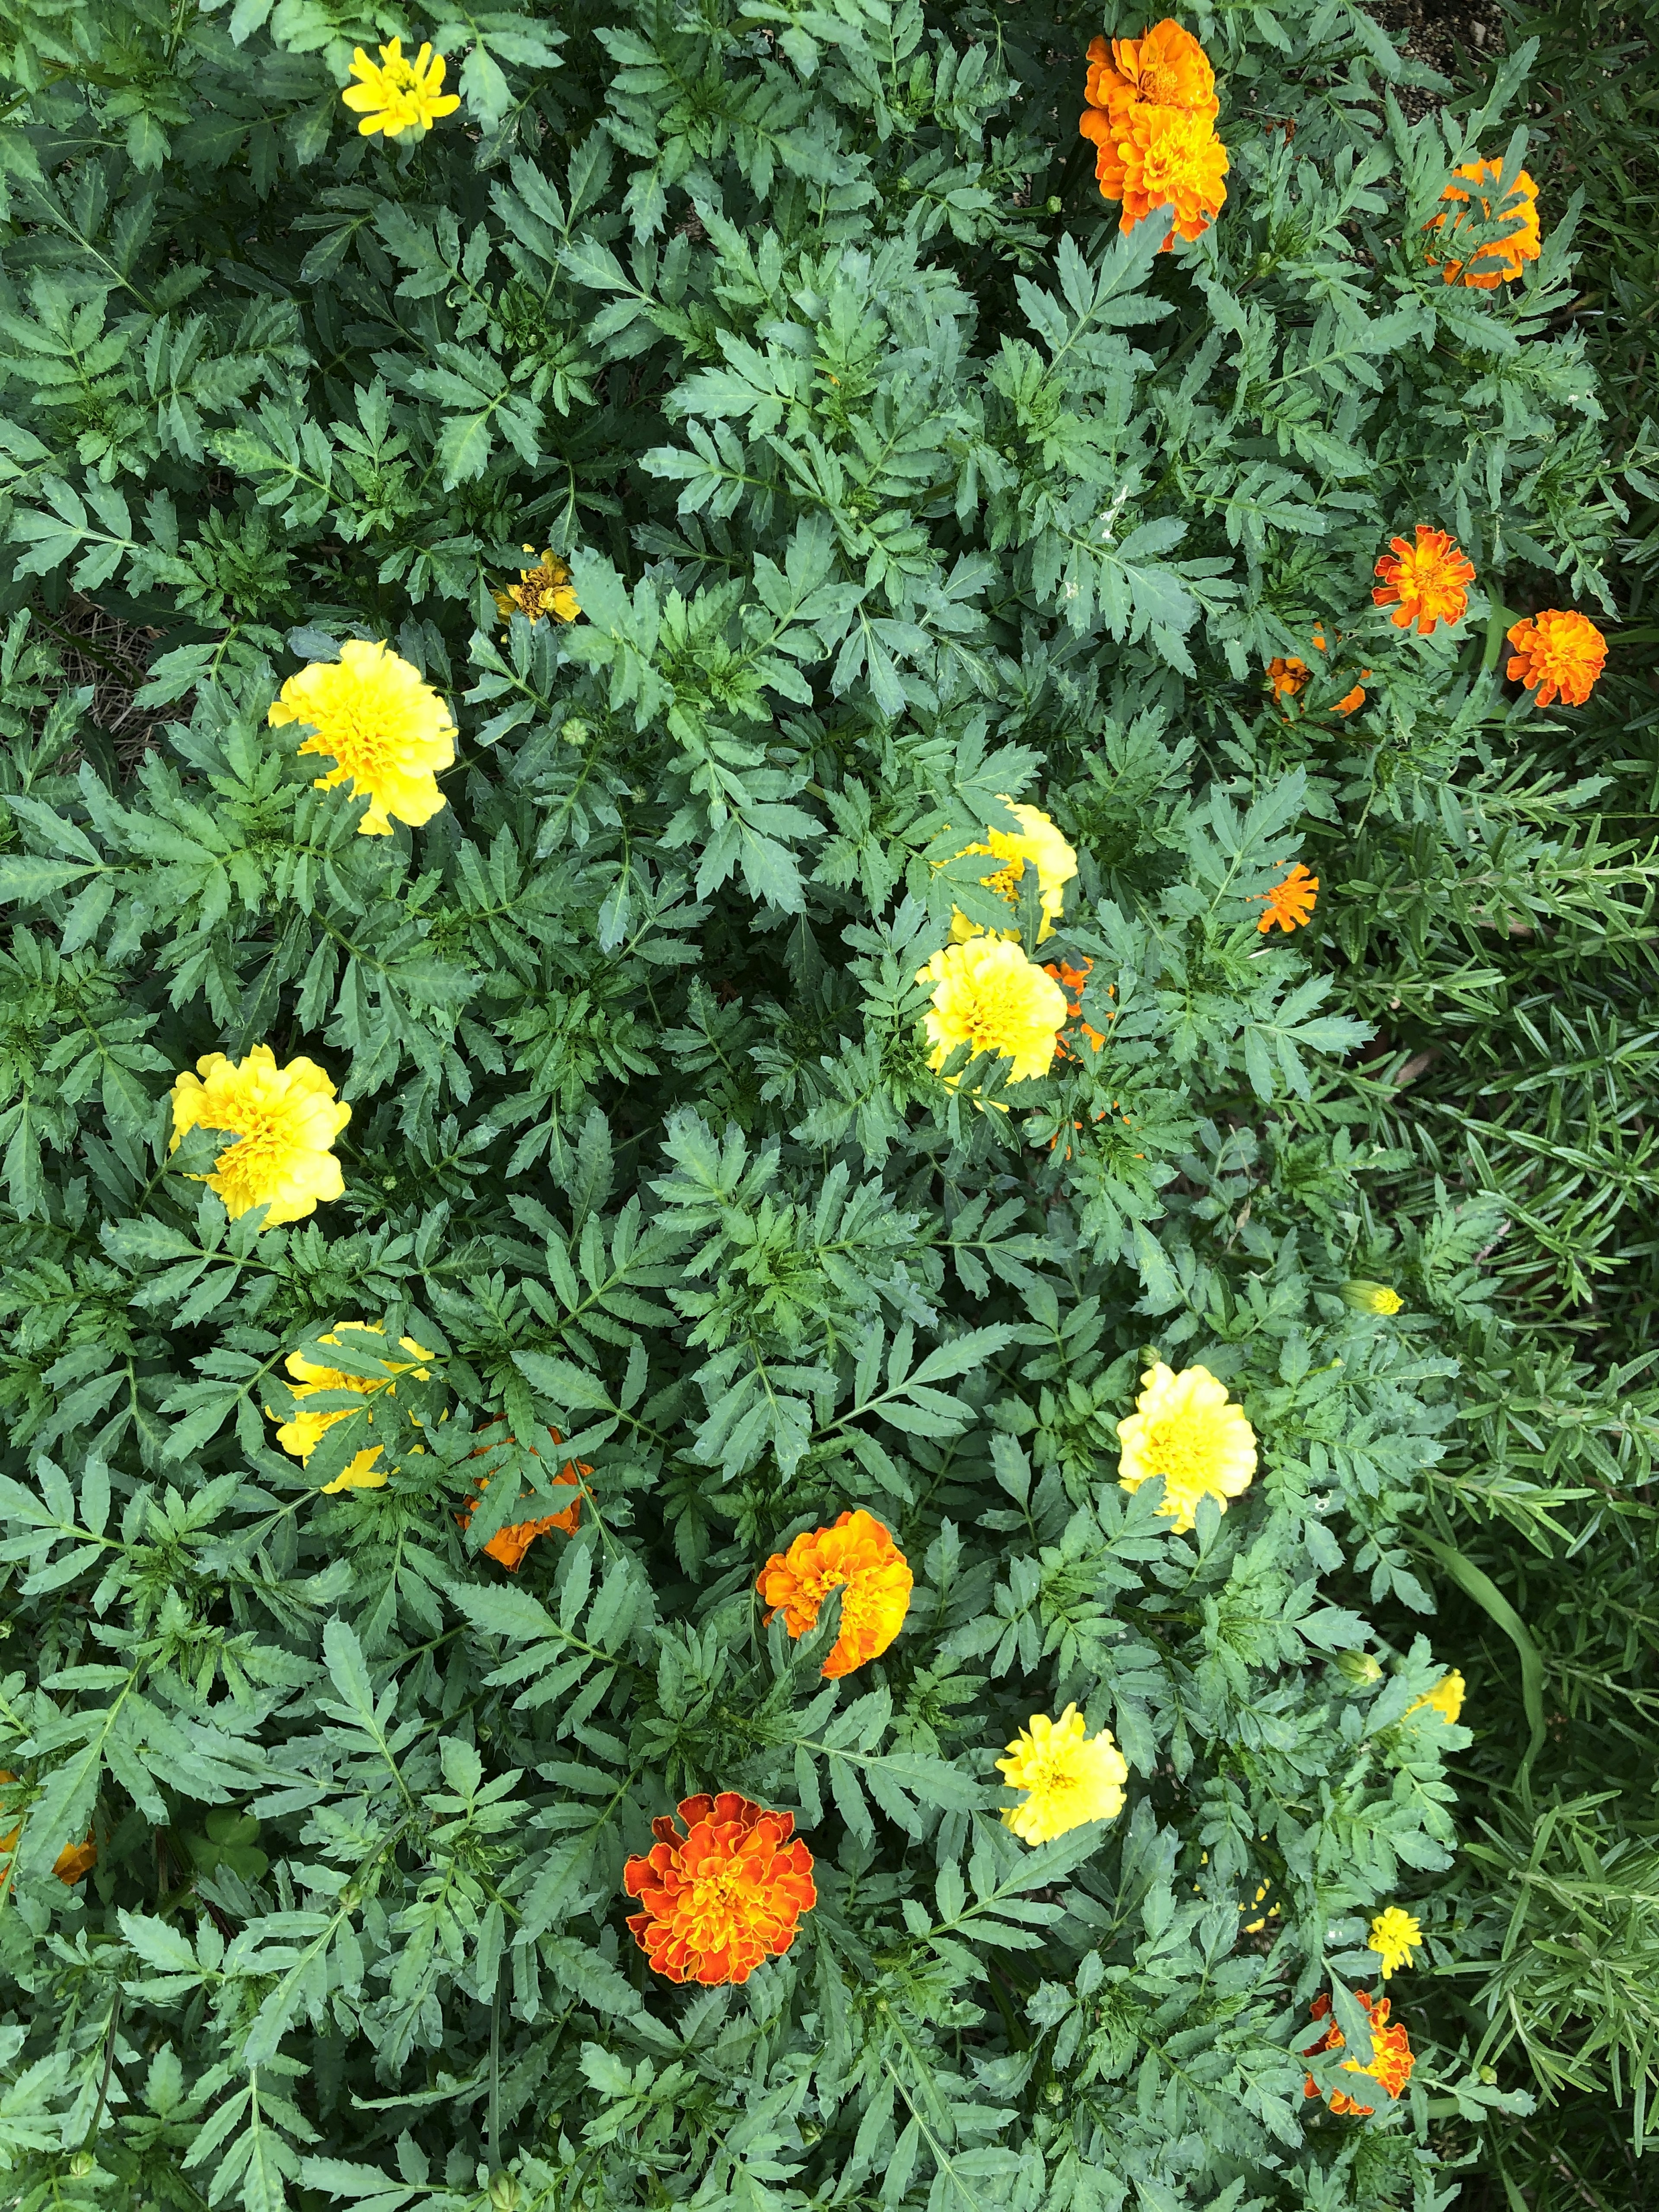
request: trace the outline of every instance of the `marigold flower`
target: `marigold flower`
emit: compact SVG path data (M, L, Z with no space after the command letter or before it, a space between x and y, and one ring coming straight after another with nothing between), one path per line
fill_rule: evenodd
M98 1853L93 1836L89 1834L83 1843L64 1846L55 1861L52 1870L57 1878L67 1887L72 1887L84 1877L96 1863ZM0 1840L0 1860L8 1856L15 1846L21 1832L21 1822ZM12 1784L17 1778L10 1771L0 1771L0 1784Z
M1414 622L1419 635L1429 635L1442 619L1450 626L1462 619L1468 605L1468 586L1475 577L1474 567L1446 532L1418 524L1413 544L1397 536L1390 541L1393 555L1379 557L1373 572L1384 580L1371 592L1376 605L1398 605L1390 621L1401 629Z
M1173 1518L1176 1534L1192 1530L1200 1498L1213 1497L1221 1510L1250 1486L1257 1463L1255 1433L1241 1407L1231 1402L1224 1385L1200 1365L1177 1373L1160 1361L1143 1374L1136 1413L1116 1424L1121 1442L1120 1486L1132 1492L1153 1476L1162 1477L1165 1491L1158 1511Z
M1080 1031L1096 1054L1104 1048L1105 1036L1081 1017L1081 996L1092 967L1092 960L1084 956L1080 968L1064 962L1043 963L1043 973L1054 978L1066 993L1068 1018ZM1062 1041L1056 1045L1058 1057L1074 1060L1078 1055ZM1109 995L1115 995L1115 986L1107 986ZM1109 1012L1107 1018L1115 1018Z
M1212 66L1197 38L1172 19L1166 18L1146 31L1139 40L1093 40L1088 50L1089 70L1085 98L1091 106L1109 110L1138 102L1177 109L1212 122L1218 112Z
M1152 212L1168 207L1175 212L1175 225L1163 250L1169 250L1176 236L1192 240L1200 236L1224 204L1227 195L1224 179L1230 167L1226 149L1206 122L1183 110L1142 106L1128 112L1116 149L1122 165L1121 198L1121 231L1127 233Z
M542 553L537 565L519 571L519 585L494 591L492 595L503 620L509 623L514 611L523 614L532 623L550 616L561 622L572 623L581 611L572 582L568 563L550 550ZM522 550L534 554L535 546L526 544Z
M1356 1278L1341 1285L1340 1294L1344 1303L1353 1310L1391 1317L1403 1310L1404 1301L1394 1289L1381 1283Z
M510 1571L517 1572L532 1540L555 1529L573 1536L580 1528L583 1499L583 1479L592 1476L593 1470L590 1463L568 1462L554 1478L554 1487L574 1486L579 1495L568 1507L553 1514L503 1527L483 1545L483 1552ZM469 1501L457 1523L464 1529L470 1525L475 1504ZM562 1433L551 1426L549 1432L556 1446L562 1443ZM483 1474L477 1479L480 1492L488 1488L490 1478ZM471 1454L473 1457L485 1455L488 1445ZM540 1456L533 1446L530 1448L532 1456Z
M967 1043L975 1054L992 1052L1011 1060L1010 1084L1047 1074L1066 1016L1066 999L1057 982L1027 957L1018 942L983 934L936 952L916 980L934 984L932 1008L926 1017L927 1038L933 1048L930 1066L939 1071L957 1045Z
M1010 1788L1027 1792L1024 1803L1002 1812L1002 1823L1028 1844L1036 1845L1090 1822L1113 1819L1122 1810L1127 1766L1108 1729L1088 1737L1084 1718L1073 1703L1056 1720L1037 1714L1007 1747L1008 1756L995 1762Z
M1389 2025L1390 2001L1384 1996L1374 2002L1366 1991L1355 1991L1357 2000L1368 2014L1373 2045L1371 2065L1364 2069L1356 2058L1342 2061L1343 2069L1372 2078L1394 2099L1403 2094L1415 2063L1404 2025ZM1345 2037L1333 2021L1317 2041L1304 2049L1303 2055L1309 2058L1345 2046ZM1332 2112L1367 2118L1376 2110L1339 2091L1333 2091L1328 2100ZM1331 2012L1330 1998L1322 1990L1310 2008L1315 2020L1325 2020ZM1304 2094L1311 2099L1321 2094L1311 2075L1305 2078Z
M412 61L403 55L401 38L379 48L380 64L370 63L362 47L356 48L349 74L362 81L342 90L343 103L362 118L357 127L362 136L382 133L388 140L411 128L428 129L436 120L454 112L461 103L458 95L441 93L447 67L443 56L434 54L429 41L422 43Z
M1423 1939L1419 1919L1397 1906L1389 1906L1371 1920L1367 1948L1379 1955L1381 1976L1385 1981L1395 1970L1411 1965L1413 1950L1422 1948Z
M350 1119L351 1107L337 1102L334 1085L320 1067L302 1056L279 1068L270 1046L261 1044L238 1063L216 1052L198 1059L197 1073L180 1072L172 1088L173 1133L168 1151L175 1151L185 1133L197 1127L236 1133L237 1140L218 1153L212 1172L191 1178L204 1182L220 1195L233 1219L263 1204L269 1207L265 1225L272 1227L308 1217L320 1201L339 1199L343 1190L343 1173L330 1146Z
M1303 863L1295 864L1283 880L1266 893L1253 895L1253 901L1266 901L1266 911L1257 924L1259 933L1268 933L1276 922L1286 935L1297 927L1307 924L1315 908L1321 879L1310 874Z
M1036 869L1042 916L1038 932L1039 943L1050 937L1063 912L1064 885L1078 875L1076 853L1047 814L1024 803L1017 804L1000 793L1021 823L1018 833L987 827L984 841L965 845L957 857L982 854L1000 860L1004 865L980 880L1012 908L1018 908L1021 884L1028 864ZM984 933L980 926L953 908L952 938L961 943ZM1002 933L1018 939L1018 928Z
M1536 693L1536 704L1548 708L1559 695L1567 705L1583 705L1603 669L1607 650L1605 637L1594 623L1576 611L1545 610L1535 617L1524 617L1505 633L1516 653L1507 664L1507 675Z
M453 765L456 726L442 700L415 667L382 643L348 639L337 662L313 663L287 680L268 714L272 728L299 721L311 729L298 752L331 757L338 763L331 773L315 780L315 788L331 788L348 781L371 802L358 828L361 835L390 835L392 818L419 827L446 805L434 772Z
M1507 196L1501 191L1502 166L1489 160L1460 166L1454 173L1474 186L1473 199L1479 203L1479 221L1485 225L1500 218L1510 227L1506 234L1469 252L1468 238L1463 241L1467 259L1444 258L1431 246L1426 258L1442 267L1443 282L1489 290L1520 276L1522 263L1540 258L1540 240L1536 183L1524 169L1518 173ZM1459 229L1470 223L1470 191L1449 183L1441 195L1443 201L1462 204L1464 210L1452 216L1446 244L1455 246ZM1442 233L1449 219L1443 214L1433 218L1426 227L1431 232Z
M1121 228L1127 232L1154 209L1171 206L1177 220L1170 238L1200 236L1226 198L1227 152L1212 128L1218 108L1212 68L1198 41L1172 19L1164 19L1137 40L1092 41L1080 133L1097 146L1096 175L1103 198L1123 203Z
M902 1630L908 1610L915 1577L886 1527L861 1509L842 1513L833 1526L798 1534L785 1553L775 1553L767 1562L755 1585L770 1610L765 1616L766 1626L782 1610L788 1635L798 1639L815 1627L824 1598L836 1587L843 1589L838 1637L821 1671L825 1677L843 1677L886 1650Z
M1306 689L1312 673L1311 666L1297 656L1273 656L1268 662L1267 674L1274 698L1296 698ZM1373 673L1369 668L1362 670L1360 680L1328 710L1345 718L1364 703L1366 695L1364 685ZM1322 653L1328 649L1323 630L1316 627L1312 634L1313 647Z
M656 1841L646 1856L630 1856L624 1866L624 1887L645 1909L627 1922L653 1969L675 1983L694 1980L705 1985L744 1982L768 1956L781 1956L793 1942L800 1916L817 1905L812 1856L804 1841L793 1840L793 1814L764 1809L734 1792L688 1797L678 1808L687 1832L682 1837L672 1816L659 1817L652 1825Z
M294 1397L302 1399L325 1392L348 1391L367 1396L395 1396L395 1382L389 1377L365 1377L317 1364L296 1351L289 1354L285 1364ZM354 1415L355 1408L300 1412L285 1419L267 1407L266 1417L281 1421L276 1438L283 1449L306 1464L329 1427ZM377 1444L361 1449L338 1477L323 1486L321 1494L331 1494L358 1487L384 1487L389 1480L386 1469L377 1466L383 1448ZM398 1373L413 1372L419 1379L427 1380L430 1370L416 1363L436 1358L407 1336L399 1339L400 1348L412 1356L408 1361L386 1360L382 1363ZM385 1336L383 1322L344 1322L317 1341L338 1348L346 1333ZM378 1346L362 1347L380 1358Z
M1449 1671L1430 1692L1418 1698L1407 1710L1407 1717L1424 1710L1434 1711L1448 1725L1457 1725L1466 1697L1466 1684L1460 1670L1455 1668Z

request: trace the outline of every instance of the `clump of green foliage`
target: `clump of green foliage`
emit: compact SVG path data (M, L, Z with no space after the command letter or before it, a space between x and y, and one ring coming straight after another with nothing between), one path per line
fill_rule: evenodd
M1607 605L1601 567L1626 513L1571 297L1571 212L1545 169L1543 256L1494 295L1444 284L1422 240L1454 166L1522 157L1523 47L1479 94L1407 123L1393 92L1424 76L1350 0L1193 12L1219 76L1230 198L1203 240L1162 255L1157 222L1120 237L1075 130L1087 40L1145 18L872 0L401 16L311 0L51 9L3 0L0 498L15 570L1 675L3 1123L3 1765L20 1825L0 1911L0 2143L20 2206L876 2208L1442 2212L1479 2127L1523 2110L1452 1995L1496 1955L1494 1896L1459 1842L1447 1759L1470 1735L1410 1708L1456 1662L1504 1736L1514 1668L1431 1638L1437 1580L1505 1619L1460 1522L1545 1518L1541 1484L1487 1441L1534 1425L1485 1268L1515 1213L1398 1113L1416 1036L1486 1002L1496 945L1636 926L1641 869L1579 834L1587 788L1528 779L1538 716L1498 680L1502 627L1519 605ZM1083 1011L1106 1042L1016 1088L985 1065L952 1090L927 1067L918 975L975 871L940 861L1009 795L1048 810L1079 855L1054 957L1091 964ZM680 1991L651 1978L623 1924L621 1867L681 1794L729 1788L797 1814L820 1896L793 1949L738 1990ZM344 1197L293 1228L233 1221L200 1182L211 1140L167 1149L174 1073L260 1042L322 1062L351 1104ZM380 839L265 715L283 678L354 636L389 641L453 702L462 743L440 816ZM857 1677L822 1684L823 1641L762 1628L754 1575L794 1533L861 1504L890 1526L918 1578L905 1634ZM1209 1367L1247 1407L1262 1451L1253 1488L1186 1537L1117 1483L1117 1429L1152 1358ZM431 1349L383 1443L386 1487L322 1494L356 1443L343 1423L302 1468L273 1443L288 1357L349 1319ZM1118 1821L1029 1850L1000 1826L994 1759L1028 1717L1076 1701L1123 1746L1130 1802ZM1363 2057L1367 1917L1395 1902L1422 1917L1428 1949L1389 1990L1418 2057L1408 2095L1340 2118L1304 2089L1318 1992ZM338 101L354 43L434 42L465 105L426 137L369 143ZM141 757L114 750L54 658L88 599L149 639ZM1373 562L1419 520L1453 531L1480 572L1466 622L1419 640L1370 606ZM548 1427L591 1469L595 1507L507 1574L482 1548L530 1492L558 1509ZM494 599L534 544L569 559L581 618L503 624ZM1259 899L1298 857L1322 878L1312 928L1264 938ZM1613 1415L1564 1367L1535 1381L1577 1438ZM1263 672L1329 641L1289 708ZM1345 1304L1351 1277L1395 1284L1399 1318ZM52 1869L91 1829L96 1869L69 1886Z

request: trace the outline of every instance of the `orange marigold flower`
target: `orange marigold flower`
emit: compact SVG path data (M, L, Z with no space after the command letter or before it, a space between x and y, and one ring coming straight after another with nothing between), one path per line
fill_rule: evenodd
M1394 2099L1402 2094L1415 2064L1407 2031L1402 2024L1389 2025L1390 2002L1386 1996L1374 2002L1366 1991L1355 1991L1357 2000L1368 2014L1372 2034L1373 2055L1370 2068L1362 2067L1356 2058L1343 2061L1343 2070L1356 2072L1376 2081ZM1306 2058L1345 2047L1345 2037L1333 2021L1316 2041L1302 2051ZM1328 2100L1333 2112L1366 2118L1376 2107L1362 2104L1340 2091L1332 2091ZM1325 2020L1332 2009L1328 1996L1322 1991L1310 2008L1314 2020ZM1311 2099L1321 2094L1311 2075L1305 2077L1304 2094Z
M1168 250L1176 235L1190 240L1200 236L1224 204L1229 162L1226 149L1208 123L1184 110L1143 106L1129 111L1119 146L1123 177L1120 230L1126 233L1154 211L1168 207L1174 210L1176 222L1164 249Z
M594 1471L589 1463L568 1462L554 1478L554 1486L575 1487L579 1494L567 1509L544 1516L502 1527L483 1547L484 1553L516 1573L532 1540L555 1529L574 1536L580 1526L582 1507L582 1481ZM475 1504L470 1501L457 1523L465 1529L471 1522ZM477 1479L480 1493L489 1486L490 1477L483 1474ZM561 1432L550 1427L550 1433L556 1446L562 1442ZM490 1448L484 1445L470 1455L481 1456ZM540 1456L532 1446L532 1456Z
M1136 40L1093 40L1088 50L1089 70L1085 98L1094 108L1119 111L1134 101L1181 109L1212 122L1218 112L1212 66L1198 40L1172 19L1164 19Z
M1309 665L1297 657L1275 656L1269 660L1267 673L1274 697L1297 696L1305 689L1312 672Z
M1507 196L1500 191L1502 165L1488 161L1479 161L1460 167L1454 173L1474 185L1473 199L1479 204L1479 220L1483 225L1499 220L1510 226L1506 234L1476 248L1463 259L1444 258L1431 247L1427 258L1443 268L1443 282L1489 290L1520 276L1522 263L1540 258L1540 242L1536 183L1524 169L1519 173ZM1464 204L1466 211L1472 194L1453 183L1441 194L1443 201ZM1455 244L1457 231L1471 221L1468 211L1452 216L1447 244ZM1438 234L1447 223L1446 216L1434 217L1426 228Z
M1505 634L1516 653L1507 664L1507 675L1536 691L1538 706L1547 708L1558 695L1569 705L1583 705L1601 673L1607 653L1605 636L1589 619L1575 611L1547 610L1534 617L1523 617Z
M82 1880L96 1863L98 1854L93 1837L89 1835L82 1844L67 1845L60 1851L52 1869L57 1878L67 1887L71 1887ZM21 1832L21 1822L0 1840L0 1860L8 1856L15 1847ZM0 1771L0 1784L14 1783L17 1778L10 1771Z
M815 1626L823 1601L833 1589L843 1589L838 1638L821 1670L824 1677L842 1677L888 1649L904 1626L915 1577L886 1527L861 1509L842 1513L835 1525L798 1534L786 1553L775 1553L768 1560L755 1585L770 1610L765 1616L767 1625L781 1610L789 1636L798 1639Z
M1079 1029L1094 1053L1103 1049L1105 1036L1081 1018L1081 994L1092 968L1092 960L1084 956L1080 968L1064 962L1044 963L1044 972L1054 979L1066 994L1069 1019ZM1058 1057L1073 1060L1079 1056L1062 1041L1056 1047ZM1115 995L1115 987L1108 985L1108 995Z
M1392 553L1378 559L1374 573L1384 581L1372 590L1376 605L1398 605L1390 619L1395 626L1402 628L1414 622L1419 635L1429 635L1442 619L1450 626L1462 619L1468 605L1468 586L1475 578L1474 566L1445 532L1419 523L1413 544L1399 537L1390 540Z
M647 1855L627 1860L623 1887L645 1907L627 1922L653 1969L677 1984L692 1979L705 1985L744 1982L763 1960L788 1951L800 1917L817 1905L812 1856L803 1841L792 1841L793 1814L764 1809L734 1792L688 1797L678 1808L687 1832L682 1837L672 1815L653 1820L655 1842Z
M1267 908L1257 924L1259 933L1269 933L1275 922L1285 934L1309 921L1315 908L1321 879L1310 874L1304 864L1297 861L1284 879L1266 893L1253 895L1255 900L1266 901Z
M1212 128L1218 108L1212 68L1198 41L1172 19L1164 19L1138 40L1091 42L1080 133L1097 146L1096 175L1103 197L1124 204L1121 228L1125 233L1157 208L1172 207L1176 217L1173 236L1199 237L1225 200L1226 151Z

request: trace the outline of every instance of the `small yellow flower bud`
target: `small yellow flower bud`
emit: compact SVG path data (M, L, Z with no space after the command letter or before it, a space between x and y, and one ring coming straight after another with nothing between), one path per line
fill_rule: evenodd
M1404 1301L1392 1287L1374 1281L1360 1279L1349 1280L1342 1285L1340 1293L1345 1304L1353 1310L1382 1316L1392 1316L1402 1310Z
M1347 1650L1338 1655L1335 1664L1344 1678L1355 1687L1372 1686L1382 1679L1382 1668L1374 1655L1358 1650Z

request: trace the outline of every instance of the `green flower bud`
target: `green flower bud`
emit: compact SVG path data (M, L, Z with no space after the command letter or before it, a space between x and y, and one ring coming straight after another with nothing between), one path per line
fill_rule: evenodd
M592 734L591 726L580 717L571 716L560 726L559 735L563 740L575 746L585 744Z
M1374 1686L1382 1679L1382 1667L1373 1655L1361 1650L1347 1650L1338 1655L1335 1663L1345 1680L1356 1687Z
M504 2172L498 2172L490 2180L488 2190L488 2200L494 2212L511 2212L521 2203L521 2193L517 2179Z
M70 2172L72 2177L78 2179L86 2178L93 2172L95 2162L94 2154L88 2149L82 2149L74 2154L70 2161Z
M1354 1310L1383 1316L1392 1316L1402 1310L1404 1301L1389 1285L1358 1278L1342 1284L1340 1294L1346 1304Z
M1050 196L1046 202L1047 211L1051 216L1061 213L1063 203L1060 196Z

